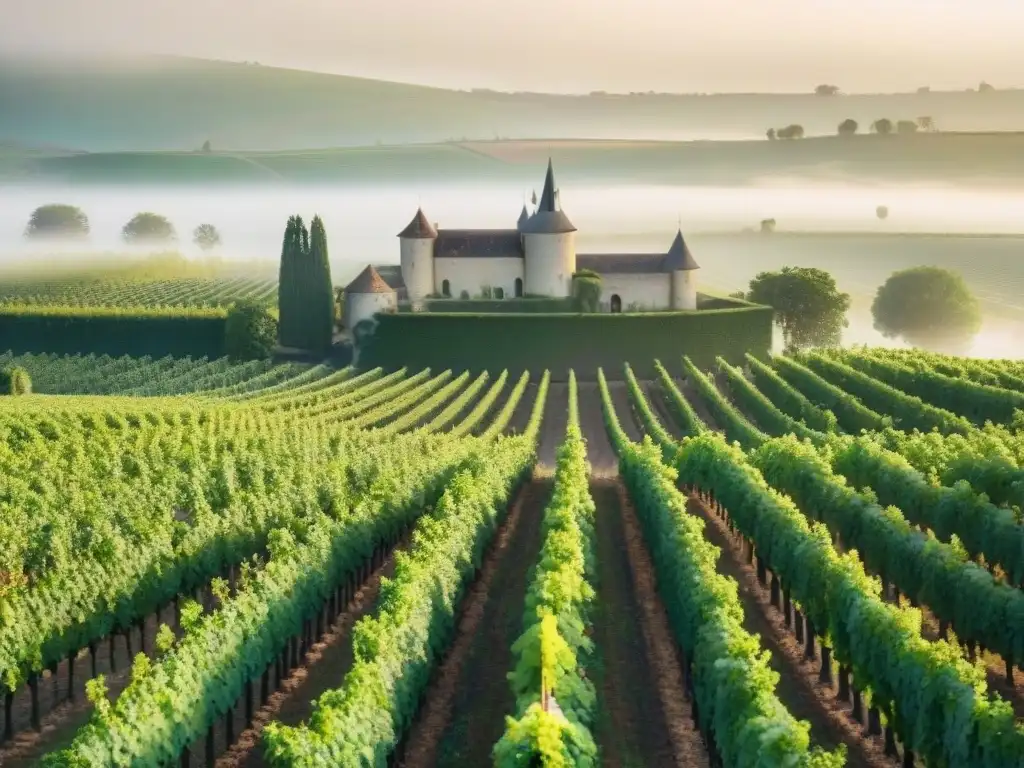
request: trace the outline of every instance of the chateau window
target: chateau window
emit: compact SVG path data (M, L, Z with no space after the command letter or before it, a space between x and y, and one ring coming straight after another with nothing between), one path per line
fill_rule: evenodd
M516 298L521 298L523 295L523 280L520 278L516 278L514 285L514 294Z
M505 297L503 288L499 287L493 288L493 297L498 300L503 300Z
M442 285L441 289L442 295L446 297L451 297L450 281L446 279L442 281Z

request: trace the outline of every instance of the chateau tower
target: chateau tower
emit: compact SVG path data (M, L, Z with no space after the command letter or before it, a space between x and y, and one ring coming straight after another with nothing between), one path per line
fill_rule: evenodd
M697 310L696 271L700 268L691 253L684 239L680 228L666 256L666 268L670 274L671 283L670 288L671 308L675 310Z
M434 247L438 232L419 208L407 227L400 233L401 271L409 300L419 300L435 292L434 263Z
M520 225L524 247L524 294L564 297L571 295L572 276L576 269L575 228L558 204L552 164L550 158L543 191L536 213Z

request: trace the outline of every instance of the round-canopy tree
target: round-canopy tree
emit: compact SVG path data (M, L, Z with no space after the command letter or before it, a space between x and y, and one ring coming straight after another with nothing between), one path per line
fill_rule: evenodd
M857 133L859 126L856 120L848 118L838 125L837 134L843 136L853 135Z
M128 243L164 243L173 241L177 238L174 227L166 217L152 212L142 212L135 215L122 229L122 237Z
M193 232L193 241L195 245L204 251L209 251L219 246L222 242L220 233L214 225L207 223L198 225Z
M955 353L964 351L981 326L981 316L979 304L960 275L938 267L922 266L896 272L880 287L872 304L874 328L890 339L900 337L912 344L940 351Z
M230 306L225 325L225 350L229 357L242 360L265 359L270 357L277 342L278 324L265 305L251 300L241 300Z
M850 305L850 295L838 291L835 280L829 273L817 268L795 267L784 267L781 271L759 273L751 282L747 300L775 308L775 319L781 328L786 348L821 346L834 346L840 343L842 330L848 325L845 315Z
M575 310L582 313L595 313L599 311L602 288L602 282L599 274L591 270L582 269L576 271L572 277L572 297Z
M30 394L32 390L31 378L28 372L23 367L14 366L0 370L0 395L15 395Z
M64 204L48 204L36 208L31 215L24 234L26 238L44 238L83 239L89 235L90 229L88 218L82 210L75 206Z

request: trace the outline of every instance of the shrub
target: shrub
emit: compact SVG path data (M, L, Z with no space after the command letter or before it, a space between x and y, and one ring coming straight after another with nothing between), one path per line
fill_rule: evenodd
M32 390L31 378L29 374L24 368L18 367L8 367L0 371L0 395L17 395L30 394Z
M265 359L271 356L277 341L278 323L265 306L249 300L235 302L229 309L225 325L225 352L234 359Z

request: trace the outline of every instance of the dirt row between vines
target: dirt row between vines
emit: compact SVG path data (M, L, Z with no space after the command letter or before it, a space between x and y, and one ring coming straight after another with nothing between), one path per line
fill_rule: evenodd
M503 733L505 716L515 714L515 701L506 676L513 668L512 644L521 631L528 572L540 552L542 512L551 492L551 481L533 480L522 487L497 532L476 578L461 601L455 637L443 661L433 675L425 700L402 746L396 764L405 768L430 768L434 766L485 766L491 764L491 750Z
M810 722L812 744L831 749L841 743L846 744L849 750L847 765L851 768L880 768L893 765L893 761L884 755L881 742L867 738L849 715L852 707L839 703L831 692L819 686L817 663L803 659L803 649L785 627L781 613L771 607L769 596L757 581L755 570L746 564L738 548L727 534L723 523L692 498L688 504L689 511L705 520L705 538L721 550L717 570L737 582L744 611L744 628L760 637L761 646L770 652L770 667L780 675L776 692L786 709L797 718ZM715 429L705 404L694 390L688 387L680 387L694 409L710 428ZM624 409L616 405L620 420L625 425L629 421L636 430L640 429L631 406Z

